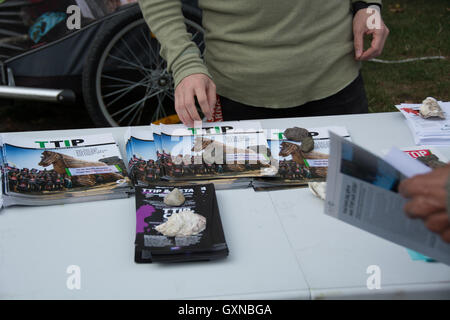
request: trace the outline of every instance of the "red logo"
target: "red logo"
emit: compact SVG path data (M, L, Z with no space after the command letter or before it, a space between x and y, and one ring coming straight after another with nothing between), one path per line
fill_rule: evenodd
M402 108L400 109L406 112L406 113L410 113L418 116L419 114L419 110L415 110L411 108Z
M414 150L410 151L405 151L405 153L409 154L409 156L415 159L421 157L428 156L432 154L430 150Z

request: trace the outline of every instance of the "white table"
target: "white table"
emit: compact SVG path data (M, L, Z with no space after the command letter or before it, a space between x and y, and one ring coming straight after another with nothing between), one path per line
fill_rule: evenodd
M190 263L169 265L163 264L138 265L134 263L135 209L134 198L55 206L26 208L22 207L7 208L0 213L0 299L92 299L309 299L340 298L450 298L450 267L439 263L412 261L404 248L347 225L323 214L323 202L311 195L307 189L256 193L252 189L217 191L217 195L226 238L230 249L230 257L214 262ZM262 121L264 128L295 126L312 127L342 125L347 127L354 141L377 153L392 146L404 147L415 145L400 113L385 113L365 115L267 120ZM381 290L369 290L366 285L367 269L372 264L381 268ZM72 265L79 266L81 271L81 290L69 290L65 284L69 276L65 270ZM78 130L85 134L111 131L123 149L124 128ZM45 132L50 135L75 134L71 131ZM441 152L450 159L450 148L440 148ZM19 133L32 136L37 133Z

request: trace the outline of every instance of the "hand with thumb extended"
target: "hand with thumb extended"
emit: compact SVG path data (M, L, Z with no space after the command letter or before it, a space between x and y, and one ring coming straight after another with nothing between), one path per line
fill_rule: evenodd
M364 61L372 59L380 55L383 51L385 43L390 31L384 23L378 10L371 7L364 9L360 9L356 14L353 21L354 44L355 52L355 59L359 61ZM364 51L364 37L368 35L372 35L371 47Z

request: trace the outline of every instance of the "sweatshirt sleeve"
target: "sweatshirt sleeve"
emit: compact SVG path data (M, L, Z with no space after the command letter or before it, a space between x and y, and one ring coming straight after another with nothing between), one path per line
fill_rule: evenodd
M362 2L366 3L370 5L373 4L378 4L381 8L382 4L382 0L352 0L352 2L353 4L358 2Z
M365 1L361 0L352 0L352 7L354 15L355 13L361 9L363 9L367 8L371 5L378 5L380 8L381 10L382 6L382 0L369 0Z
M180 83L182 79L192 74L198 73L202 73L212 78L201 57L200 51L195 43L191 40L191 36L187 31L182 10L181 0L139 0L139 4L144 17L152 32L161 44L161 49L160 54L167 62L168 70L172 73L175 83L175 87Z

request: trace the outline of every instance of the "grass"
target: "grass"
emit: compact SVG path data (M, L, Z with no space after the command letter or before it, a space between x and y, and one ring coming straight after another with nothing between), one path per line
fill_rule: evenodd
M372 62L364 62L362 72L364 77L369 103L370 112L379 112L396 111L394 105L404 102L421 103L426 97L431 96L443 101L450 101L450 0L383 0L383 19L390 30L390 34L383 53L379 58L385 60L397 60L429 56L445 56L447 60L436 60L412 62L401 64L384 64Z

